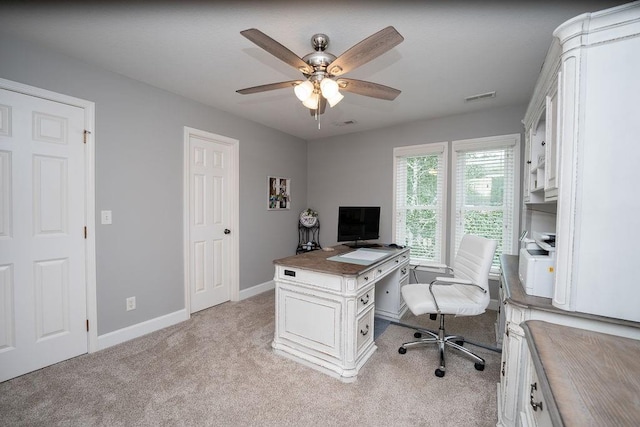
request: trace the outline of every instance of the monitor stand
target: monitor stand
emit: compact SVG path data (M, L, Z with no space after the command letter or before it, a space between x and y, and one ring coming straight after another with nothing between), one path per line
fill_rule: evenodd
M369 243L365 241L355 241L355 242L346 244L344 245L353 248L371 248L382 247L380 244L376 243Z

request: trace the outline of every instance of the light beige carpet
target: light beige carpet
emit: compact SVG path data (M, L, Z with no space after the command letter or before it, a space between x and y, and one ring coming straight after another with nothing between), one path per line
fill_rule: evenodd
M228 303L197 313L188 321L93 354L81 356L0 384L0 424L4 426L23 425L118 426L157 425L176 426L283 426L287 425L304 426L494 426L497 420L496 384L499 380L500 354L474 347L488 362L483 372L475 371L472 361L451 352L447 353L447 373L443 379L433 376L437 363L436 348L409 350L404 356L396 352L401 343L412 339L413 331L391 324L377 341L378 349L361 371L355 383L347 384L274 354L270 346L274 329L274 291L236 303ZM465 334L471 340L490 344L494 342L495 311L480 316L451 319L447 325L448 331ZM420 322L408 314L404 320L433 329L438 325L426 316Z

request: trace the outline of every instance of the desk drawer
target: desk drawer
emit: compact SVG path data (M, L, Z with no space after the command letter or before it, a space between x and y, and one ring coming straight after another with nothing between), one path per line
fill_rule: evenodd
M408 262L408 256L406 253L397 256L377 267L374 270L375 277L378 278L382 277L386 275L400 264Z
M327 289L335 291L340 291L342 288L342 280L340 276L325 274L308 270L281 266L277 266L276 273L276 279L303 284L323 289Z
M357 297L357 313L358 315L368 308L374 306L375 288L372 287L367 289L367 290L360 293Z
M367 312L366 310L358 319L357 322L357 328L356 332L357 336L357 353L359 354L362 348L367 344L373 341L374 329L374 308L372 305Z

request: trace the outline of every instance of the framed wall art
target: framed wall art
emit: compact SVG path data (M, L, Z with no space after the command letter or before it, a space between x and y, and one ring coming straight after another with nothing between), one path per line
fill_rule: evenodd
M281 210L290 208L290 179L286 178L269 176L267 180L268 190L268 204L267 206L268 210Z

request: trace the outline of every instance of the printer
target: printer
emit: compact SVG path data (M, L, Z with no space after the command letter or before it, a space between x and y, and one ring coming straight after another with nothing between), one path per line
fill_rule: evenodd
M555 276L555 233L547 232L533 232L533 239L526 238L526 231L520 239L522 243L519 256L519 278L526 293L535 296L549 298L553 298L553 288Z

